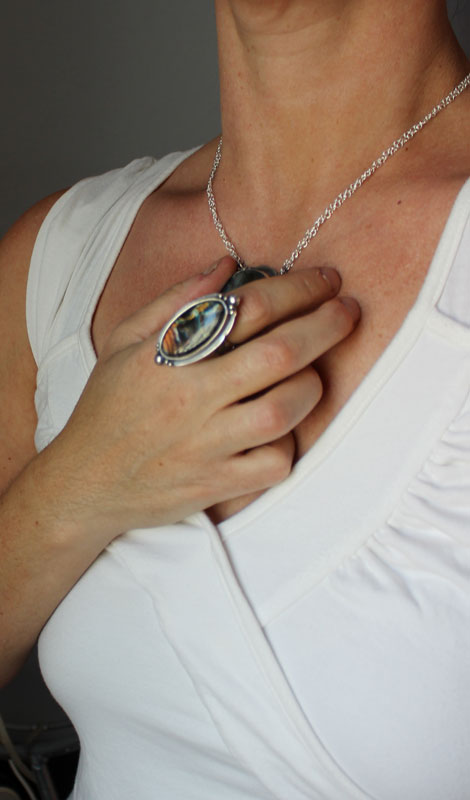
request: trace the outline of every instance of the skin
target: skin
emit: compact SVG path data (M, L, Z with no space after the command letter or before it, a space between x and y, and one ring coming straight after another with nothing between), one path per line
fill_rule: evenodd
M73 584L113 538L129 528L166 524L205 508L216 522L227 517L288 475L294 462L314 444L391 340L417 296L454 198L468 174L469 99L465 95L397 155L326 225L289 275L244 287L237 323L231 338L241 346L225 356L181 369L156 368L152 361L156 331L184 301L219 288L234 269L208 215L205 188L216 146L215 139L189 158L143 204L97 306L92 333L99 361L67 426L45 451L35 456L33 398L36 369L26 334L24 307L28 265L39 225L57 197L46 198L19 221L0 246L0 323L4 343L0 365L1 560L0 565L0 677L4 682L17 670L47 618ZM220 51L224 152L214 188L221 217L247 262L280 266L306 228L337 192L355 178L390 142L435 104L469 69L448 28L442 0L396 0L385 7L376 0L216 0ZM361 300L362 322L356 300L343 301L350 293ZM204 276L201 272L218 261L218 268ZM338 271L320 272L318 267L337 267Z

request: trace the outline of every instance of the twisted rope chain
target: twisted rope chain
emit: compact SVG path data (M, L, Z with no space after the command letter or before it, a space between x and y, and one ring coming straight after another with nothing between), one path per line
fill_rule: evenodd
M392 156L402 148L410 141L433 119L453 102L470 84L470 73L424 117L398 138L352 183L331 202L299 241L289 258L285 260L280 270L280 275L288 272L303 251L317 234L320 228L333 214L348 199ZM245 269L247 265L240 257L228 236L218 215L213 190L213 181L221 160L223 139L221 135L207 186L208 202L215 226L229 253L237 263L240 269Z

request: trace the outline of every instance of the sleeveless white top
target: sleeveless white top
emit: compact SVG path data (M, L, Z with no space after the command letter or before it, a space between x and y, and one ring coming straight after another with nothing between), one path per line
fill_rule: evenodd
M337 418L284 482L216 528L202 512L176 525L126 532L104 551L62 602L40 635L40 660L47 683L76 726L82 747L73 800L366 800L469 800L470 784L470 185L467 181L454 205L420 295L397 335ZM149 157L72 187L53 207L40 230L32 259L27 298L27 317L32 348L38 365L36 445L41 450L64 426L96 361L89 331L94 308L140 205L188 154L178 153L157 161Z

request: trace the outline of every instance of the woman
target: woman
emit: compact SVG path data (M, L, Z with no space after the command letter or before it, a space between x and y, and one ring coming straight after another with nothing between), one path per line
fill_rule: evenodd
M176 370L154 362L156 334L184 303L220 289L235 270L207 207L206 187L217 149L217 139L192 153L139 161L43 201L18 222L2 244L0 318L4 330L0 387L2 424L2 674L5 681L18 667L41 629L40 652L45 677L77 727L83 747L74 799L153 798L283 800L360 798L461 799L470 795L468 674L469 370L468 250L470 94L464 93L420 132L327 221L287 274L250 283L233 292L240 302L230 340L236 350ZM470 69L448 26L444 0L309 0L217 0L224 149L213 183L217 211L241 259L278 269L323 208L391 142L426 114Z

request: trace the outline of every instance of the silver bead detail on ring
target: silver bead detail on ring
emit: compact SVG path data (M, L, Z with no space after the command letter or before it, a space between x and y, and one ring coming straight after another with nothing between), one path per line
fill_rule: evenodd
M200 297L186 304L178 310L162 329L157 340L155 363L171 366L181 366L194 363L216 353L228 349L226 341L235 323L240 299L236 296L219 293L215 293Z

